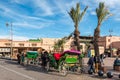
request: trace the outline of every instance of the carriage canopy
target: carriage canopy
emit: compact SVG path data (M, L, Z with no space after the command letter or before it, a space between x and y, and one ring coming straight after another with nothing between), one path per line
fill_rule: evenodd
M62 56L66 54L77 55L81 54L80 51L74 50L68 50L64 51L61 55Z
M38 54L38 52L36 51L30 51L26 52L27 59L28 58L37 58Z

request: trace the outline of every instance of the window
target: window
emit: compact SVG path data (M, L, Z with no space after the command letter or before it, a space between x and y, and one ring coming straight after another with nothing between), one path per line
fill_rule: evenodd
M33 45L32 43L32 46L36 46L38 45L34 43Z
M109 42L112 40L108 39L108 43Z
M20 47L24 47L24 44L23 43L19 43Z
M9 43L5 43L6 46L11 46L11 44Z

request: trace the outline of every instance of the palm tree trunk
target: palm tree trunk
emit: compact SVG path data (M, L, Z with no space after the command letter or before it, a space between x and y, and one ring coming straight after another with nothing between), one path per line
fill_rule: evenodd
M74 35L75 42L73 43L77 46L77 50L80 51L80 38L79 40L80 33L77 28L75 28Z
M95 55L98 56L99 56L99 47L98 43L100 34L100 24L98 24L97 27L94 32L94 45Z
M62 44L61 48L61 52L64 52L64 46Z
M94 46L95 52L95 56L97 60L95 63L95 65L97 65L98 66L99 64L99 67L95 67L95 69L98 71L101 65L100 62L99 50L99 46L98 41L99 43L100 30L100 24L98 23L96 30L95 28L94 37Z

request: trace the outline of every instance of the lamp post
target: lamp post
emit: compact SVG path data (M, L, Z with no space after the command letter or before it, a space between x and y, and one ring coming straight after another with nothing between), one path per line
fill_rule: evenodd
M10 48L11 48L10 52L11 50L10 55L11 60L12 59L13 49L13 31L12 26L12 22L10 23L6 23L7 28L10 24L10 33L11 39L10 37L11 44Z
M111 37L112 39L112 34L113 30L111 29L109 30L110 36L110 52L112 57L112 42L111 39L112 41Z

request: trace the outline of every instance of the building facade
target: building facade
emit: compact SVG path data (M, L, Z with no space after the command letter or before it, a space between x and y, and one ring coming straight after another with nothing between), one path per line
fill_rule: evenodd
M42 38L40 39L32 39L24 41L12 41L8 39L0 39L0 53L2 54L6 54L10 55L11 53L11 49L12 51L12 56L15 57L16 57L17 53L20 53L24 51L30 51L28 50L35 51L36 51L40 49L44 49L48 51L53 51L54 49L54 47L53 47L55 43L56 42L61 38ZM84 36L80 37L81 44L80 42L81 48L81 52L83 52L83 54L86 50L86 43L90 42L92 39L92 37L87 37ZM64 46L64 50L69 50L71 49L73 44L74 44L73 38L71 38L68 40L67 41ZM12 46L12 50L11 48Z
M120 36L103 36L105 37L100 37L99 40L99 46L103 46L105 49L106 50L110 50L109 53L110 51L111 55L116 55L117 51L120 50Z
M103 36L105 37L100 37L99 42L99 46L104 46L106 50L107 49L111 47L114 48L118 48L116 49L120 48L120 37L118 36Z
M17 53L19 53L28 51L32 50L30 51L36 51L40 49L44 49L48 51L53 50L54 43L59 39L61 38L42 38L40 39L32 39L24 41L12 41L8 39L0 39L0 54L5 55L3 54L7 55L7 53L10 57L11 53L11 49L12 51L12 56L14 57L15 56L16 58ZM65 44L64 49L65 50L66 50L70 49L70 45L69 44L71 41L71 39ZM12 46L12 50L11 48Z

